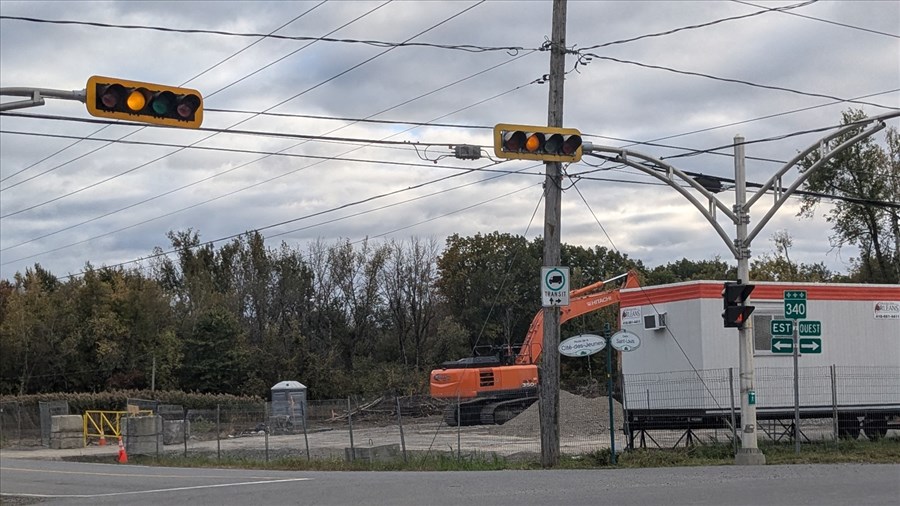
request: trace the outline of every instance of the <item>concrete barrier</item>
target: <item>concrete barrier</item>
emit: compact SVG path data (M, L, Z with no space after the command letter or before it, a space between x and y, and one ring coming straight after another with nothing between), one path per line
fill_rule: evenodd
M162 449L163 441L162 418L159 416L139 416L135 417L126 417L121 419L120 424L125 443L125 447L127 455L155 455Z
M50 446L51 449L65 449L80 448L84 447L83 417L79 415L57 415L51 417Z
M365 447L355 447L353 448L345 447L345 457L346 461L357 460L368 462L384 462L396 460L400 457L400 444L388 444L379 446Z

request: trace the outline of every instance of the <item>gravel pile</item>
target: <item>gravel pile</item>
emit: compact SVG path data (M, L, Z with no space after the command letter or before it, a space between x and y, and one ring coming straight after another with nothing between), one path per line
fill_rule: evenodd
M559 414L560 436L569 437L607 434L609 429L609 409L608 398L604 396L593 398L587 398L564 391L560 391ZM505 424L490 428L492 434L511 436L533 436L540 433L539 403L536 402L519 415ZM621 404L613 400L615 427L619 430L624 424L624 417Z

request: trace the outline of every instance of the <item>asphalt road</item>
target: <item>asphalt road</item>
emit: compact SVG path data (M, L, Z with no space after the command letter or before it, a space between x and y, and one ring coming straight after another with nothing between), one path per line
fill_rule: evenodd
M4 504L18 503L108 505L117 504L190 505L379 505L513 505L518 506L551 504L576 505L588 504L641 505L798 505L833 506L895 504L900 494L900 465L808 465L739 467L733 466L620 470L453 472L298 472L219 469L190 469L18 459L0 459L0 491Z

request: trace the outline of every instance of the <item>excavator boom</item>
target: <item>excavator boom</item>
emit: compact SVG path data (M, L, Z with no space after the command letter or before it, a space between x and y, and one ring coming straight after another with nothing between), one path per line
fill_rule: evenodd
M543 309L534 316L523 344L513 361L503 360L498 357L474 357L444 363L441 368L431 371L430 388L432 397L453 400L443 414L448 425L501 424L519 414L537 399L538 375L537 363L543 350ZM620 288L597 292L596 290L613 281L627 275L624 288L639 287L635 271L630 271L626 274L593 284L570 292L570 305L561 308L560 323L581 315L618 303L620 299Z
M619 288L598 292L593 292L603 286L624 276L626 280L623 288L634 288L639 286L636 273L632 270L625 274L603 281L598 282L570 292L570 304L561 308L560 323L619 302L620 298ZM522 346L515 360L515 364L537 364L543 349L543 310L539 310L532 321Z

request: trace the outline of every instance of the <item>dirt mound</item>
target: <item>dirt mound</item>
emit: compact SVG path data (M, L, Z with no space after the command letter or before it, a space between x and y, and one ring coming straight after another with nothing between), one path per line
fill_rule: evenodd
M585 435L600 435L609 432L609 399L604 396L593 398L587 398L564 391L560 391L559 415L560 435L566 437ZM540 433L539 403L536 402L521 414L505 424L491 428L491 433L499 435L516 436L533 436ZM625 423L621 404L613 400L615 426L618 430Z

